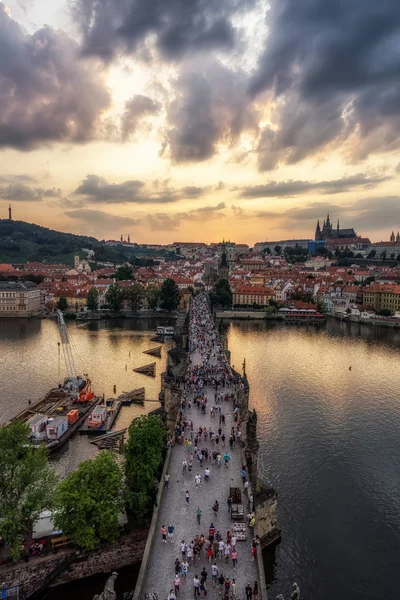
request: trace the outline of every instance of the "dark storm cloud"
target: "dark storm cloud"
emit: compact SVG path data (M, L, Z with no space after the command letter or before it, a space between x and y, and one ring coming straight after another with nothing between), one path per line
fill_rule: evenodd
M174 216L169 215L165 213L155 213L147 215L147 223L152 231L174 231L178 229L182 220Z
M15 182L3 187L0 186L0 199L12 201L41 201L44 197L57 198L62 195L61 189L57 188L46 189L40 188L33 188L28 186L23 183Z
M226 204L224 202L220 202L218 205L212 206L207 206L196 209L198 213L207 212L212 212L219 211L225 208L226 208Z
M5 183L9 184L18 183L36 183L37 181L35 178L29 175L22 174L20 175L16 175L0 176L0 183Z
M338 143L348 140L348 153L354 160L364 158L371 152L392 150L400 145L400 3L396 0L337 0L331 3L324 0L271 0L271 9L267 14L269 33L265 45L265 49L251 83L250 90L253 95L265 90L273 93L275 100L279 99L274 117L276 128L264 130L259 147L259 164L261 169L272 169L280 162L296 162L333 142Z
M64 213L68 217L86 222L98 226L105 225L109 228L126 225L137 226L141 224L140 220L124 217L115 216L100 210L84 209L79 209L75 210L71 210Z
M222 202L214 206L207 206L185 212L179 212L172 214L161 213L149 214L147 216L147 220L151 230L178 230L183 221L197 222L202 223L208 221L225 218L225 214L221 212L226 206L224 202Z
M147 96L141 95L135 95L125 103L125 110L121 119L121 126L122 138L125 140L129 138L137 129L142 120L147 117L159 113L161 108L161 104Z
M354 219L358 231L375 231L384 228L388 228L388 235L393 228L399 229L400 221L400 196L388 196L384 197L362 199L347 207L349 212L353 212L356 216ZM350 216L345 218L350 220Z
M110 105L110 97L93 65L88 66L78 58L78 48L75 42L60 30L55 31L47 26L30 35L25 32L15 20L11 19L4 4L0 0L0 146L28 150L42 143L54 141L82 142L95 137L100 115Z
M149 36L154 36L157 49L168 59L178 59L186 54L198 51L231 48L234 43L235 33L230 20L232 16L252 6L254 0L93 0L71 0L73 14L83 36L83 48L86 53L99 56L106 60L110 59L120 50L138 55L138 51L143 49L143 44Z
M112 183L108 183L104 178L90 173L82 182L80 186L74 191L73 195L78 197L84 202L97 203L108 203L112 204L123 203L150 204L166 204L175 202L186 199L195 199L204 195L211 188L208 186L203 187L193 186L186 186L180 189L169 186L167 181L160 181L156 180L152 185L146 187L144 182L135 180L126 181L118 184Z
M75 190L74 195L86 197L90 202L109 203L142 202L142 200L139 194L140 189L144 186L144 183L136 180L126 181L120 184L110 184L103 178L97 175L91 174L86 176L86 179L82 181L81 185Z
M189 198L197 198L204 194L207 188L203 188L196 186L187 186L183 188L182 187L181 194Z
M206 160L215 154L220 143L233 145L244 130L257 130L258 114L249 104L246 92L247 78L244 72L228 68L216 59L189 60L181 65L180 73L175 86L175 96L167 110L167 119L169 127L165 138L164 149L168 150L174 162L192 162Z
M316 182L312 181L302 181L290 180L282 182L270 181L265 185L250 186L243 188L239 197L246 198L287 197L295 196L311 192L317 191L327 194L333 194L346 192L356 187L363 187L365 190L371 188L391 178L387 176L375 175L367 175L360 173L355 175L334 180Z

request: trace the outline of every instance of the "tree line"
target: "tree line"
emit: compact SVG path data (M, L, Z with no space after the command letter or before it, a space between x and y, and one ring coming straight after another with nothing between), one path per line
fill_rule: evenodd
M127 299L130 309L134 312L138 312L143 306L146 299L148 307L154 311L158 306L164 310L172 311L177 309L181 297L179 289L176 283L173 279L168 278L163 283L161 287L150 285L145 288L138 282L132 282L132 284L123 288L117 281L110 285L105 295L106 306L103 308L108 308L114 312L119 312ZM88 291L86 306L89 311L95 311L99 309L99 291L94 287ZM60 297L57 303L57 308L63 311L68 309L68 303L66 297Z
M129 427L127 440L123 447L122 460L113 451L103 451L93 459L81 463L76 471L69 474L63 481L59 481L53 469L49 464L47 452L43 446L35 447L27 442L29 427L24 423L16 422L0 428L0 534L10 549L14 560L20 559L24 541L27 548L34 524L43 510L52 510L55 525L81 549L87 551L94 549L102 542L116 540L120 534L118 518L121 512L127 511L138 525L145 525L149 520L153 510L166 447L166 430L160 416L147 414L133 421Z

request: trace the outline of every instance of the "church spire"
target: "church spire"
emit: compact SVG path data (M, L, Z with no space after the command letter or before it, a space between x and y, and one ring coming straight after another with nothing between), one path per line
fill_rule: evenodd
M337 230L339 233L340 228L339 224L339 220L338 218L337 225Z
M395 235L393 230L390 237L390 242L395 242Z
M317 241L321 239L321 233L320 222L318 218L315 234L315 241Z

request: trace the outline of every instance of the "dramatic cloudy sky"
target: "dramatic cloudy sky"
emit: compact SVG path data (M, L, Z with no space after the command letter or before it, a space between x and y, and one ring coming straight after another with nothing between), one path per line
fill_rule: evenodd
M375 241L388 238L391 230L400 228L400 0L138 0L0 0L0 213L3 218L11 201L14 217L58 229L110 239L129 234L138 242L217 241L223 237L250 244L259 241L312 236L318 216L323 219L327 212L344 227L351 227Z

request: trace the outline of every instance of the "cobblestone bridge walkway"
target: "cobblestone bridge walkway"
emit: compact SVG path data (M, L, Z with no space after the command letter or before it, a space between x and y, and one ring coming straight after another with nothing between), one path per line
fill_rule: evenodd
M211 522L226 543L227 531L232 532L232 524L227 503L230 487L239 487L244 491L241 474L242 464L241 446L237 441L231 448L229 442L231 430L235 425L232 402L215 398L215 380L219 381L217 394L234 393L235 385L204 297L200 296L193 300L190 317L190 363L185 386L186 405L184 409L184 418L193 422L194 435L200 427L210 429L218 436L219 422L219 405L225 418L225 425L221 423L222 432L225 436L225 446L221 441L212 443L209 438L198 442L198 449L207 448L209 452L220 450L222 456L221 467L207 459L201 466L194 453L194 441L191 451L185 444L173 446L169 471L170 481L164 495L144 586L144 593L156 593L159 600L167 600L170 590L174 588L175 560L182 562L181 545L183 539L188 546L197 535L208 537ZM180 590L177 596L178 600L194 598L194 578L197 574L200 578L204 566L207 572L207 600L220 599L218 586L212 586L211 566L216 561L219 574L236 581L236 600L245 599L245 588L249 583L252 588L257 580L257 561L252 559L252 532L247 526L247 540L236 542L237 565L234 570L231 557L225 563L225 556L210 563L204 549L201 558L191 565L186 579L180 575ZM172 524L174 529L172 542L162 542L161 528ZM200 398L207 394L206 413L194 403L194 399ZM190 461L191 454L193 462L192 472L183 471L183 460ZM185 428L184 438L191 439L190 425ZM231 454L227 468L224 464L224 452ZM197 523L196 511L199 507L202 512L200 524ZM195 478L197 474L201 475L201 487L196 487ZM248 511L247 499L242 492L245 515ZM212 508L217 499L219 510L216 517ZM206 468L210 470L209 481L205 481L204 474ZM211 416L209 409L216 405L216 416ZM190 495L189 504L186 500L187 490Z

